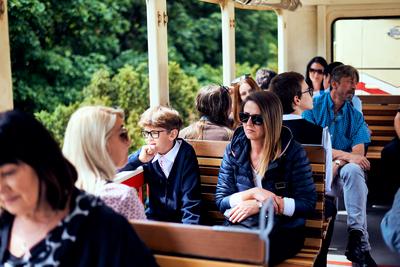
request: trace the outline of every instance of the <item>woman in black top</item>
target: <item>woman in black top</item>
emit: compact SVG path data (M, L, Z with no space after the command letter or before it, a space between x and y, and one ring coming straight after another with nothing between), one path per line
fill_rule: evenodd
M109 208L99 199L75 188L74 184L77 178L77 173L74 167L64 158L58 145L47 130L35 119L21 112L15 111L0 113L0 204L1 208L0 223L0 266L7 266L156 266L155 260L149 251L140 240L128 222Z

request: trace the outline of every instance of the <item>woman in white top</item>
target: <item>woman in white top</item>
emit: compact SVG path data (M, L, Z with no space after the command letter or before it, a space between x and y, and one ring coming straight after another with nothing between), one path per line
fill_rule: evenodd
M128 155L128 150L131 144L127 131L124 126L124 114L122 110L115 109L101 106L87 106L79 109L71 116L66 131L64 139L63 153L75 166L78 172L78 179L76 183L77 187L98 196L108 205L128 219L146 219L144 212L144 208L137 196L136 190L123 184L114 183L112 182L117 169L122 167L126 164Z

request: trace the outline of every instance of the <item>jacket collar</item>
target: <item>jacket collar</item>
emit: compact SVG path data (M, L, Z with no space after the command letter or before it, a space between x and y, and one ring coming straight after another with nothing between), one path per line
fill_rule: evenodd
M248 161L248 157L250 149L250 140L245 136L244 130L242 126L241 126L235 130L231 143L231 149L230 153L231 153L235 160L239 165L244 164ZM282 151L277 160L283 156L292 142L293 140L293 135L290 129L286 126L282 126L281 135ZM271 162L270 166L273 165L272 162Z

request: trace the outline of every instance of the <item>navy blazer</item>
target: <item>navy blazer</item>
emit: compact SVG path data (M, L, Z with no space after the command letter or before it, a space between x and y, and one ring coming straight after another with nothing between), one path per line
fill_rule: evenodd
M275 216L275 225L291 228L296 227L300 227L305 225L305 218L312 214L315 208L317 197L310 164L305 151L301 145L295 141L289 129L282 126L281 138L282 152L278 159L271 161L262 182L262 187L280 196L293 198L295 201L295 210L293 216ZM230 208L229 199L232 194L250 189L255 187L250 160L250 142L245 135L243 127L239 127L235 132L231 143L227 146L220 169L216 191L216 203L221 213ZM246 219L242 224L253 227L258 226L258 214Z
M149 186L149 196L147 200L147 205L146 214L147 218L152 220L174 222L189 224L199 224L200 218L200 204L201 200L200 177L197 159L195 152L191 145L182 139L180 139L182 142L168 178L166 177L157 161L153 162L143 163L139 160L140 149L129 157L128 164L119 171L133 170L143 165L145 181Z

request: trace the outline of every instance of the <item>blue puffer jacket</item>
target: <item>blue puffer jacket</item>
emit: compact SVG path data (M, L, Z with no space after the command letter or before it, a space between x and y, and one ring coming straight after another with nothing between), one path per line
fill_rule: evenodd
M295 211L292 217L284 216L275 216L275 224L285 228L291 228L304 226L306 217L313 213L317 198L315 187L312 176L311 166L304 150L300 144L295 141L289 129L282 126L281 136L282 148L282 152L279 158L270 163L262 183L263 188L283 197L289 197L295 199ZM242 126L235 131L232 141L227 147L223 159L219 174L216 192L216 203L221 212L224 212L230 208L229 199L232 194L246 190L255 187L250 161L250 143L245 134ZM241 224L251 227L258 227L258 214L245 219Z

